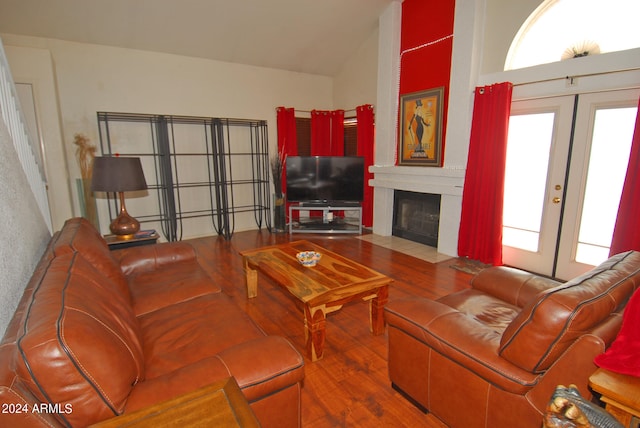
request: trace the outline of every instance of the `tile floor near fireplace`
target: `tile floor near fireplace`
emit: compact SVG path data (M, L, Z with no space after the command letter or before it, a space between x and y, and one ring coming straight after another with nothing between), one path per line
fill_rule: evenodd
M359 239L370 242L376 245L391 249L395 251L403 253L431 263L438 263L452 258L452 257L444 254L438 253L436 248L395 236L382 236L374 234L367 234L358 236Z

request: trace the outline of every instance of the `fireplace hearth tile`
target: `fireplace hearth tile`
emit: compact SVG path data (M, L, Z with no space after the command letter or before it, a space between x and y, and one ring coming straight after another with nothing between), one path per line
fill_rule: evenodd
M406 254L431 263L438 263L452 258L452 257L444 254L438 253L436 248L395 236L382 236L374 234L368 234L359 236L355 238L370 242L376 245Z

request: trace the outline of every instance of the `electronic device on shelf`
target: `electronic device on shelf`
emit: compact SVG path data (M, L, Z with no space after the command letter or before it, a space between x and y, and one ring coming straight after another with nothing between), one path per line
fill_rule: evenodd
M306 205L315 204L319 206L334 205L357 204L364 199L364 158L355 156L289 156L286 160L286 196L288 201L302 203Z

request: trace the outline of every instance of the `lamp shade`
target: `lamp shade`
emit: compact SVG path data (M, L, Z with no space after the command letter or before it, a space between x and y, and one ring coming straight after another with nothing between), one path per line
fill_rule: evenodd
M94 157L93 172L91 187L91 191L114 192L119 192L143 190L148 189L142 168L140 158L134 157Z

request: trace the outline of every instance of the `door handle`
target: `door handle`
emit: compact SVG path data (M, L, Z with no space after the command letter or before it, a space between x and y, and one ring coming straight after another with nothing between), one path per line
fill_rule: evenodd
M552 200L553 203L556 204L560 203L561 199L560 197L554 197Z

